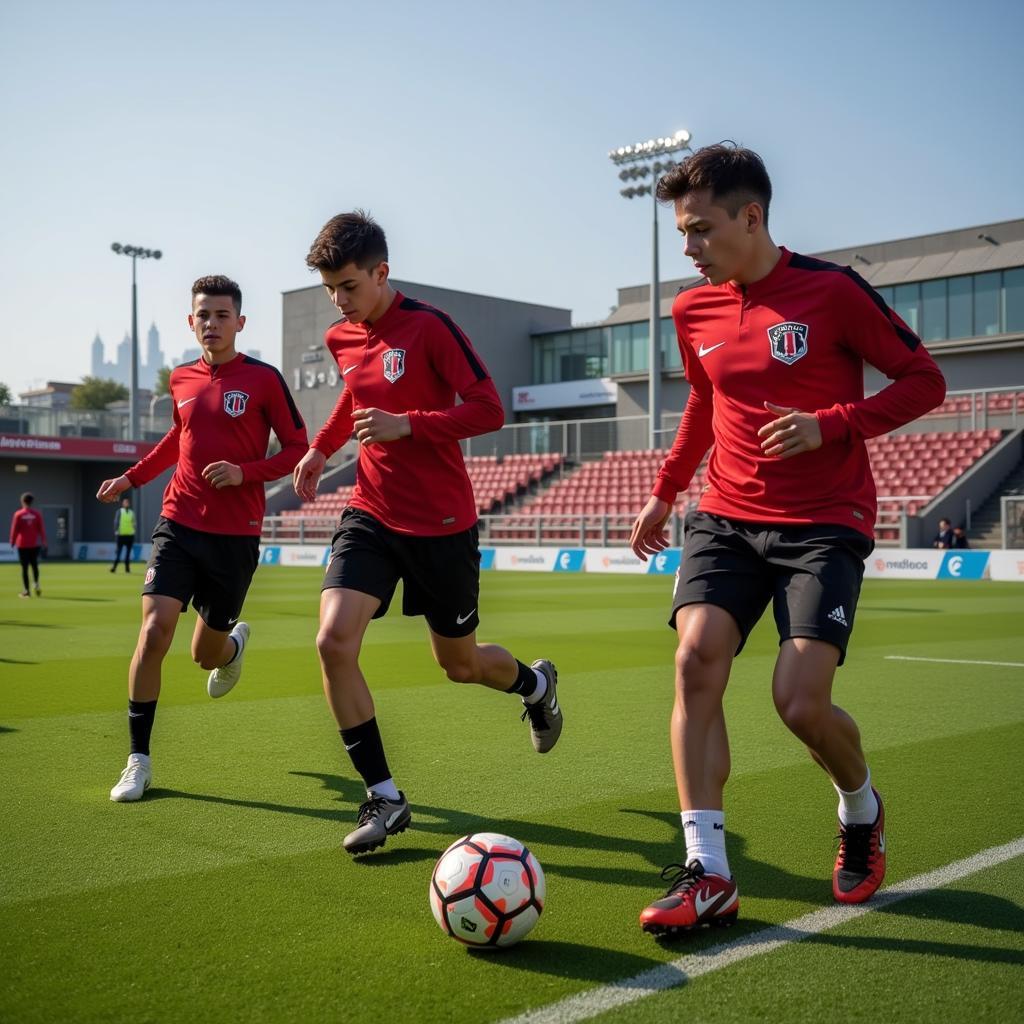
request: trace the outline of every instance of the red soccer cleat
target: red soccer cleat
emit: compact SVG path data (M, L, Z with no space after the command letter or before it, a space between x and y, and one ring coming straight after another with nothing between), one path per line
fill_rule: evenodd
M879 887L884 879L886 863L886 849L884 829L884 809L880 795L873 788L878 804L878 814L873 825L840 824L839 840L840 844L833 874L833 892L836 900L843 903L855 904L866 902Z
M685 866L671 863L662 872L662 878L671 883L665 896L648 906L639 916L643 931L657 935L672 935L705 925L721 927L729 926L736 920L739 903L737 886L733 879L714 874L708 874L699 860L693 859Z

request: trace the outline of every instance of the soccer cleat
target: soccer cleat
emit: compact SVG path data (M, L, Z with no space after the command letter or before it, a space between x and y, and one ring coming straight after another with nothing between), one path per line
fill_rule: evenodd
M543 697L533 704L523 701L525 709L520 720L530 719L531 735L534 748L539 753L545 753L551 750L559 739L563 725L563 717L557 698L557 671L553 663L547 660L537 660L532 663L532 668L543 673L547 680L547 688Z
M238 644L237 654L231 662L213 670L209 675L207 688L210 698L220 698L229 692L240 679L244 654L250 634L250 628L246 622L238 622L229 634Z
M37 582L34 586L34 590L36 597L41 596L41 590L40 586Z
M687 865L669 864L660 876L671 884L664 897L651 904L639 915L642 930L651 934L671 936L703 926L727 927L735 922L739 906L738 891L735 881L720 875L707 873L699 860L693 859Z
M141 799L145 791L150 786L152 774L150 756L143 754L133 753L129 755L126 768L122 772L118 782L110 792L110 800L117 802L133 802Z
M346 836L343 842L344 850L354 856L371 851L383 845L389 836L405 831L411 823L411 812L403 792L399 792L399 800L394 800L381 796L370 796L358 809L358 827Z
M31 593L27 590L25 590L18 595L22 598L29 598Z
M884 809L880 795L873 789L878 805L878 812L874 824L840 824L839 838L840 844L833 872L833 893L836 900L843 903L855 904L867 901L879 887L884 879L886 862L886 850L884 828Z

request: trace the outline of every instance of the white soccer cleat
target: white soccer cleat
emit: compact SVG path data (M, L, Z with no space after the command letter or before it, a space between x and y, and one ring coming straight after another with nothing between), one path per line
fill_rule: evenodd
M240 679L244 654L250 634L250 626L244 622L238 622L231 631L230 636L234 638L238 644L238 653L231 662L212 671L209 677L207 688L210 698L220 698L229 692Z
M133 802L141 799L145 791L150 786L152 776L150 755L135 753L129 754L126 768L122 772L118 782L110 792L110 800L117 802Z

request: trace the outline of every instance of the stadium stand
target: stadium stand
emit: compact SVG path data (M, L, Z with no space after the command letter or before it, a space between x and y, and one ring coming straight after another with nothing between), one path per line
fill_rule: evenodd
M626 544L633 519L649 498L651 485L668 451L664 449L603 452L602 457L573 468L560 454L516 454L503 456L468 456L466 462L487 542L521 543ZM1003 434L999 428L894 434L868 440L867 447L877 487L879 512L876 534L879 544L899 543L901 514L914 515L994 446ZM329 541L338 518L351 496L353 486L343 486L295 509L283 512L274 540ZM680 514L697 502L704 484L703 464L688 489L677 497L676 510ZM1024 401L1024 393L995 398Z

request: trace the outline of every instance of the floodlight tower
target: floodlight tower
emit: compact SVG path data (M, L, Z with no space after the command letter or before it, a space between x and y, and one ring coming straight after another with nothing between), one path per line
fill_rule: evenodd
M138 380L138 336L137 313L136 262L139 259L151 258L159 260L162 256L162 252L132 245L123 245L116 242L111 245L111 250L120 255L130 256L132 260L132 310L131 355L129 427L129 440L138 440L138 415L137 402Z
M652 449L657 448L661 414L661 371L659 271L657 202L656 191L658 177L669 170L674 164L672 160L660 161L660 157L690 149L691 133L682 128L672 136L653 139L614 149L607 154L614 164L622 167L618 177L624 182L650 178L649 184L629 185L619 190L622 196L631 199L651 194L653 203L652 248L652 272L650 298L649 378L649 444Z

